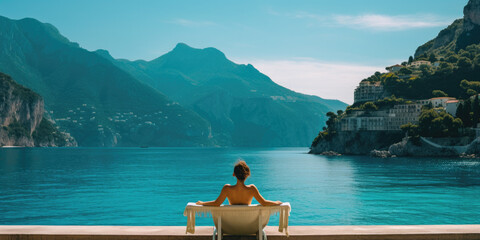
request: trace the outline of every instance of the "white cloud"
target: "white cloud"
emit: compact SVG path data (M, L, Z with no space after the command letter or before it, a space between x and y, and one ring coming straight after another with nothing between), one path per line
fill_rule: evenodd
M187 27L196 27L207 26L211 26L218 25L214 22L208 21L197 21L186 19L180 18L178 18L168 22L175 24Z
M382 71L385 67L373 66L369 66L346 63L334 63L324 62L309 58L298 58L290 60L260 60L238 61L242 63L250 63L260 71L268 76L275 82L280 85L300 93L315 95L327 99L337 99L349 104L353 103L353 97L354 89L362 79L372 75L376 71Z
M374 14L366 14L364 15L351 16L349 15L339 15L333 16L334 21L338 24L354 28L361 28L377 30L384 31L396 31L409 29L422 28L437 27L442 26L446 26L453 21L450 19L441 19L440 17L432 15L401 15L393 16Z
M309 21L308 26L315 25L337 27L338 25L361 29L368 29L380 31L398 31L411 29L436 27L449 25L454 19L450 18L442 17L432 14L420 14L400 15L390 16L392 15L372 14L350 15L344 15L340 14L334 15L321 15L303 11L299 11L286 13L279 13L269 9L268 14L276 16L282 16L294 19L305 19Z

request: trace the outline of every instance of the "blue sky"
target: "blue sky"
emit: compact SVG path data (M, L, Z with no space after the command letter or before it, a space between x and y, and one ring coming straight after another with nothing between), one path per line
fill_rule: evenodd
M0 0L0 15L15 19L30 17L53 24L64 35L88 50L107 49L116 58L151 60L169 51L180 41L197 48L214 47L224 52L228 58L238 63L251 63L278 83L299 92L317 95L321 97L339 99L348 103L353 102L353 90L360 80L389 65L401 62L414 53L416 47L431 39L455 19L462 17L467 0L416 0L390 1L386 0L300 1L213 1L101 0Z

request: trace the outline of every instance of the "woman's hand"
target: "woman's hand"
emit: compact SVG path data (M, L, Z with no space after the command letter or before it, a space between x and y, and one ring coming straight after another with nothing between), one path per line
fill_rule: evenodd
M203 205L204 202L200 201L197 201L196 204L199 205Z

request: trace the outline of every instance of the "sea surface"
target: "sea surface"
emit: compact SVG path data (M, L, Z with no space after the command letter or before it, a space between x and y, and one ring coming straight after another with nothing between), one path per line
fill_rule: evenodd
M308 148L270 148L266 149L244 148L16 148L0 149L0 225L186 225L186 219L182 213L188 202L215 200L224 184L234 184L233 167L238 158L244 159L250 165L252 176L247 180L247 184L255 184L266 199L290 202L292 209L289 225L369 225L400 224L480 224L480 160L474 159L424 158L397 158L383 159L358 156L325 157L306 154ZM214 225L210 218L197 218L197 225ZM278 224L278 217L273 216L269 224Z

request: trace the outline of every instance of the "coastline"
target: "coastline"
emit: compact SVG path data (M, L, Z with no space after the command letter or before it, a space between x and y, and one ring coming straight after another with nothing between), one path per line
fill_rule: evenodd
M367 156L383 158L396 157L438 157L471 158L480 158L480 138L475 138L464 145L443 145L440 140L444 141L447 139L438 139L422 137L404 137L399 140L387 139L371 131L364 131L359 134L344 134L346 137L339 134L329 139L323 139L310 147L309 154L323 155L328 156L353 155Z

